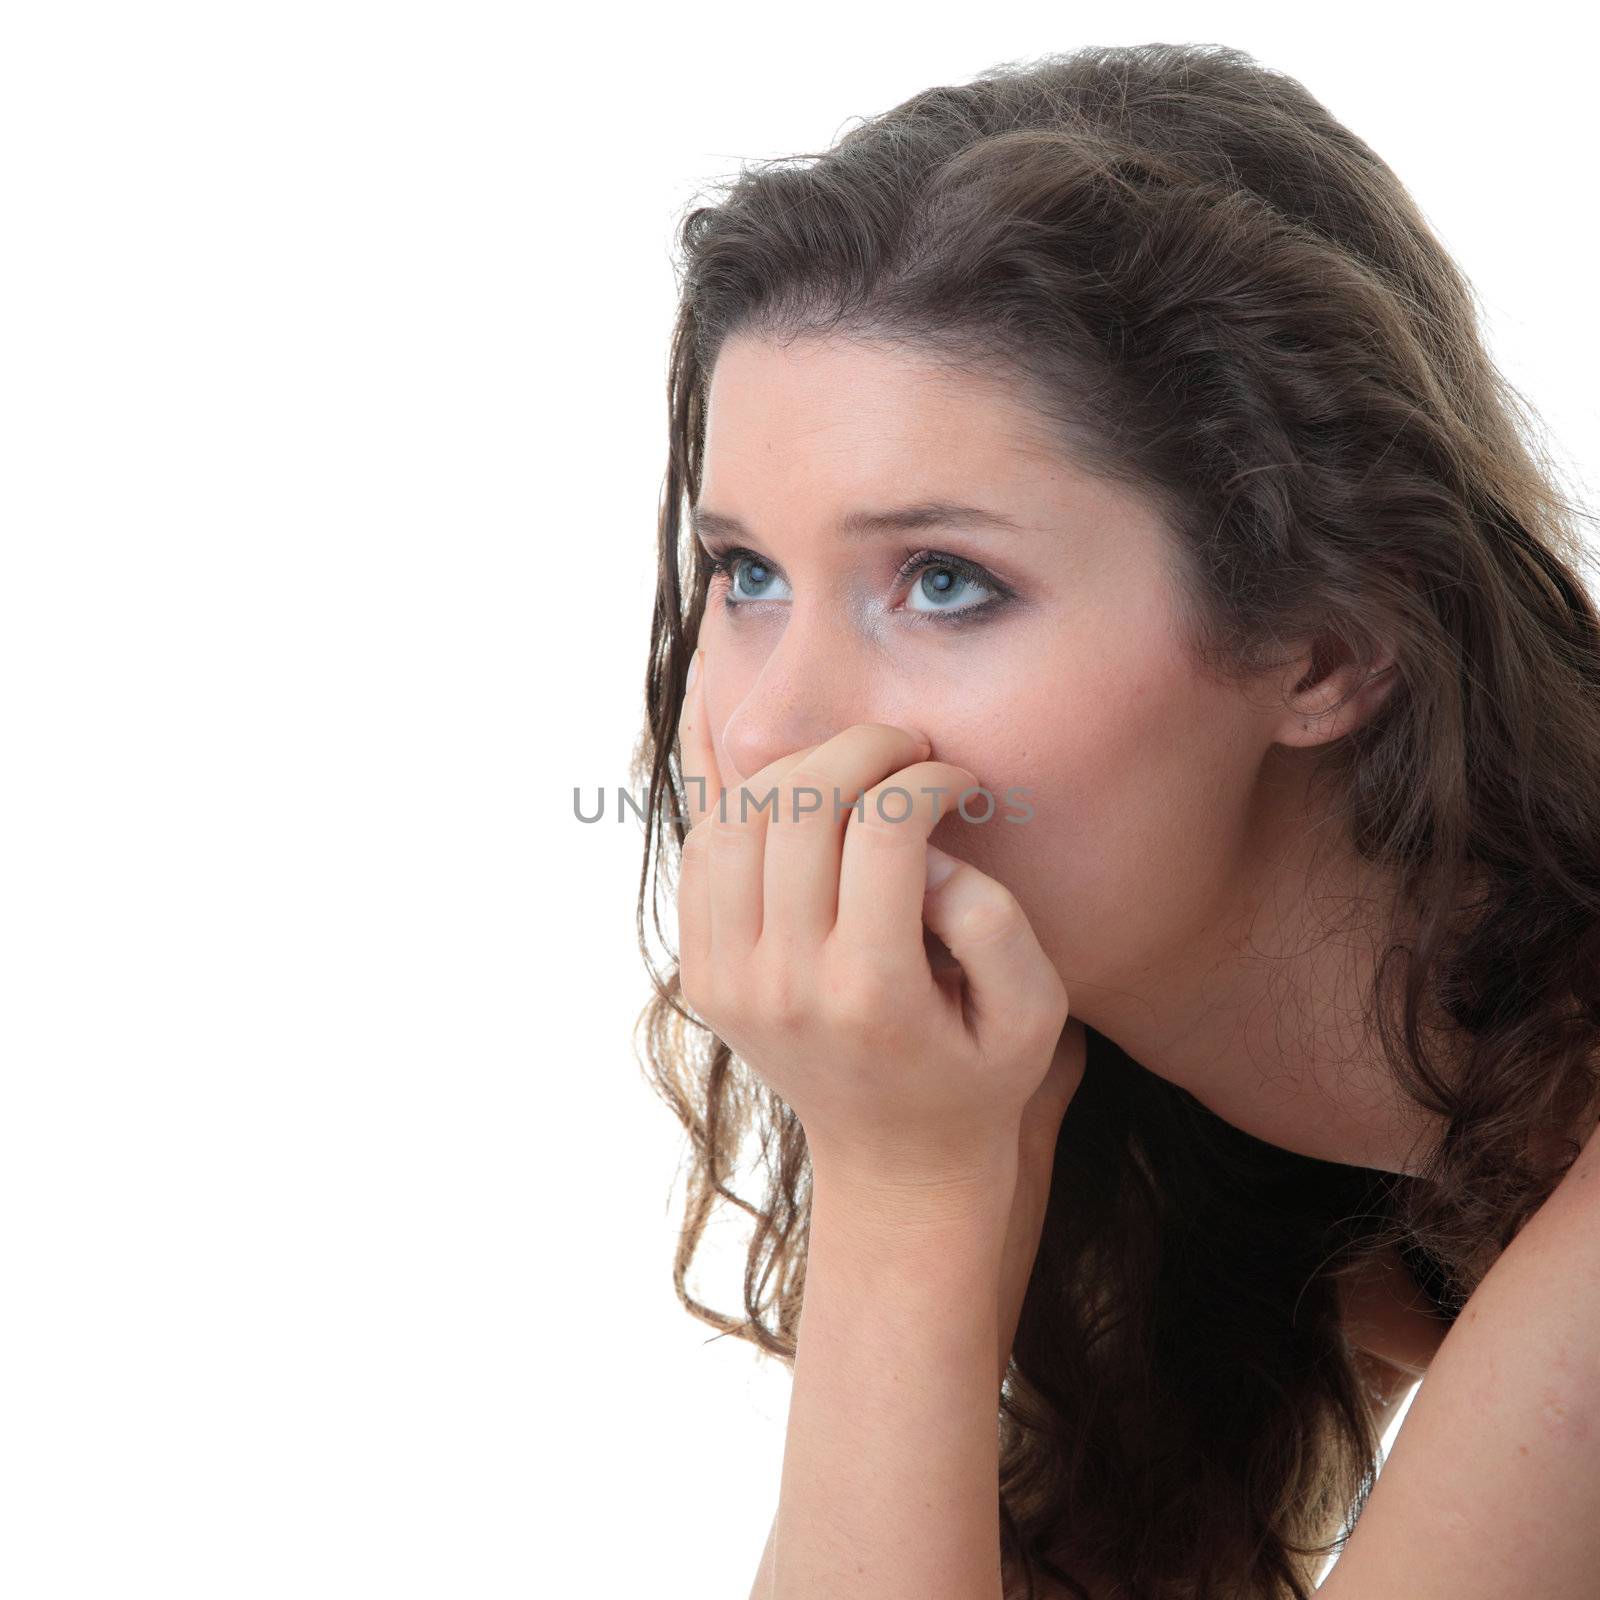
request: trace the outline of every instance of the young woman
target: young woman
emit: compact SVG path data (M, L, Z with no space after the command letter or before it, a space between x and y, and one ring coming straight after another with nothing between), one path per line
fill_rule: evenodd
M1600 622L1582 583L1575 517L1517 422L1521 404L1483 350L1470 291L1390 169L1298 84L1232 49L1159 46L1078 51L919 94L806 162L754 168L686 218L645 737L636 756L651 807L639 925L655 853L676 849L677 958L644 1016L652 1077L691 1135L694 1167L674 1283L692 1313L794 1365L780 1501L754 1595L942 1599L1013 1596L1305 1598L1335 1552L1334 1600L1592 1595L1600 1539L1600 927ZM686 1273L719 1198L753 1217L741 1317L699 1303ZM1425 1369L1430 1375L1376 1481L1383 1423ZM768 1181L757 1204L736 1188L738 1155L755 1141Z

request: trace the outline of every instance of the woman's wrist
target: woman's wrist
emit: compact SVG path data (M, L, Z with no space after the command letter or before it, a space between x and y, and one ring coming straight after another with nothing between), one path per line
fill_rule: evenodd
M1004 1243L1018 1176L1017 1142L1014 1133L1009 1140L975 1144L944 1162L911 1167L811 1150L813 1232L824 1215L831 1231L837 1231L867 1252L921 1253L927 1246L940 1251L961 1242L998 1253Z

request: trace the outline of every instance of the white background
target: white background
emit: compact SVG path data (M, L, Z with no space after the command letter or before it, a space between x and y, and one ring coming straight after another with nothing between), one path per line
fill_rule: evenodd
M640 828L574 822L572 788L621 784L640 717L664 431L672 224L699 187L749 159L824 147L856 117L996 63L1096 42L1220 41L1293 73L1392 163L1480 291L1495 358L1545 415L1559 463L1595 505L1593 46L1539 6L1517 6L1508 33L1480 32L1458 8L667 6L542 25L533 6L467 4L14 5L0 33L0 716L4 716L0 1172L0 1587L8 1596L746 1596L776 1501L787 1379L679 1311L669 1283L682 1137L637 1067L631 1028L648 991L633 937ZM736 1307L737 1256L701 1292Z

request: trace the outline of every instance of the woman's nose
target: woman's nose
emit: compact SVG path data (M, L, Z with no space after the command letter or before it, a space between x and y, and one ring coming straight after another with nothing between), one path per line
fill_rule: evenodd
M725 726L723 737L724 752L742 781L782 757L811 746L820 745L853 722L874 719L831 712L812 695L801 697L772 695L759 687L742 701Z
M857 722L891 720L875 710L871 666L833 630L826 641L817 633L807 640L791 619L780 640L761 664L745 695L729 714L722 733L723 752L741 779L747 779L769 764L800 749L820 744Z

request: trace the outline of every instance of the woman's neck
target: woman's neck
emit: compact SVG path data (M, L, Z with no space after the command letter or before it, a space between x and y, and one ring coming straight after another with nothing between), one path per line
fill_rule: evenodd
M1259 817L1252 850L1233 879L1235 896L1202 927L1187 929L1181 947L1117 984L1074 987L1074 1012L1151 1071L1183 1087L1225 1120L1269 1143L1322 1159L1414 1174L1444 1125L1403 1093L1367 1015L1379 956L1390 938L1408 941L1416 925L1413 913L1392 929L1397 900L1396 878L1366 861L1346 840ZM1303 796L1279 813L1304 817ZM1391 1016L1399 989L1389 987Z

